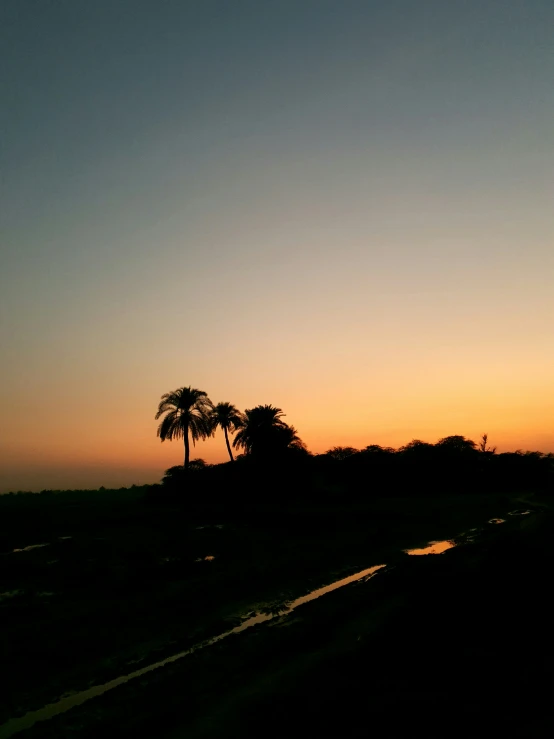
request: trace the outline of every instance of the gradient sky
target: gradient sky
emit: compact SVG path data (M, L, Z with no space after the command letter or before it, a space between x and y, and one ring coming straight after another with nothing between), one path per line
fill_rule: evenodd
M338 444L398 446L416 437L431 441L456 432L476 438L485 431L501 450L524 448L554 451L554 5L551 0L191 0L6 0L0 5L1 179L0 344L2 348L0 490L119 485L155 481L169 465L182 463L182 444L157 440L154 416L161 393L189 383L241 408L268 402L283 408L312 452ZM193 451L210 462L227 458L220 434Z

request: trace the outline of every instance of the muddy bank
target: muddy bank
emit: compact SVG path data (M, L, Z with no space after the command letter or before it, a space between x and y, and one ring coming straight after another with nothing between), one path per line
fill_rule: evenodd
M264 721L269 736L281 736L283 732L327 736L364 736L372 733L372 726L380 726L379 736L416 735L447 730L455 735L552 736L553 722L553 666L554 648L550 586L554 556L554 523L552 517L543 514L468 547L401 566L375 579L373 591L346 594L350 601L348 615L318 614L327 624L328 636L295 659L227 693L215 710L187 726L185 722L170 735L174 737L223 737L248 735L251 726Z
M356 507L291 506L285 514L273 505L261 508L252 522L190 522L171 509L117 508L96 504L86 530L78 527L87 503L68 509L54 536L47 538L43 527L31 536L21 520L19 534L8 516L1 521L19 551L0 556L0 571L8 596L0 604L2 627L0 644L10 678L9 690L0 696L0 723L59 699L66 692L86 689L172 655L235 626L237 617L258 608L259 603L277 603L299 597L318 587L395 557L401 547L416 546L438 536L450 536L499 514L513 503L502 496L464 496L440 498L378 499Z
M103 697L32 729L28 736L93 736L107 725L125 734L144 732L159 736L243 736L260 724L271 736L292 730L325 732L331 725L338 735L360 736L369 711L396 722L399 708L414 721L432 721L430 705L444 704L466 717L477 712L485 715L492 704L512 710L518 702L528 706L527 680L536 696L549 685L545 671L550 648L546 627L548 594L544 587L552 561L552 520L545 514L496 528L474 544L436 556L399 557L395 567L375 577L367 586L352 586L300 607L290 619L234 637L134 684L123 686ZM522 649L521 642L531 634L545 645L537 658L537 650Z

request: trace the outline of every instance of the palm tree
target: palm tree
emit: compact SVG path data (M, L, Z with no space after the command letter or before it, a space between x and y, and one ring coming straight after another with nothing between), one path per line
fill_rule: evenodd
M242 415L235 406L227 402L220 402L215 406L211 416L214 430L219 426L223 429L227 448L232 463L234 460L228 436L228 432L234 433L242 426L244 421Z
M243 448L247 454L260 457L269 456L287 449L305 450L305 446L299 437L294 427L287 424L281 419L284 415L282 410L270 405L260 405L245 411L243 424L236 436L232 445L236 448Z
M237 434L233 442L234 448L242 448L248 454L255 454L261 451L262 447L266 446L267 437L277 428L282 428L288 425L281 419L284 415L282 410L271 405L259 405L251 409L246 410L244 416L244 424Z
M174 391L164 394L161 398L155 418L158 419L165 414L157 429L157 435L162 441L183 438L185 451L184 458L184 468L186 471L189 467L190 448L189 435L194 445L197 440L206 438L212 435L213 431L211 420L211 413L213 409L213 405L205 392L188 386L180 388Z

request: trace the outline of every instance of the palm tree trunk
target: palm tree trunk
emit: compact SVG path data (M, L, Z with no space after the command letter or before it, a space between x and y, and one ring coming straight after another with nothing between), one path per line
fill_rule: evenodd
M184 447L185 451L184 462L184 469L187 470L189 466L190 451L189 436L189 431L187 426L184 435Z
M224 427L224 431L225 439L229 455L232 462L234 461L233 455L232 454L231 447L229 442L227 429L228 428Z

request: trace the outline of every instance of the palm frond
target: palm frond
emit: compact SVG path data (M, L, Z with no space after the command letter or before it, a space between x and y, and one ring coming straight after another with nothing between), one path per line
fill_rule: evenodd
M189 433L194 445L197 440L206 438L214 433L211 418L213 410L213 404L204 391L189 386L180 388L162 395L155 418L157 419L166 414L159 425L157 433L162 441L182 438Z
M155 418L156 420L164 413L179 406L179 398L178 391L173 391L162 395Z
M241 448L248 454L264 456L277 454L287 449L307 450L294 427L287 424L283 419L284 414L281 409L271 405L260 405L246 410L241 420L240 426L233 442L234 448Z
M191 414L189 418L189 429L193 444L198 440L210 437L213 433L214 429L209 416L197 415Z
M161 441L182 438L184 433L184 426L182 422L182 418L174 411L167 414L162 420L158 427L157 434Z
M220 402L214 406L211 416L212 423L215 431L216 426L231 432L234 432L244 424L243 414L232 404L228 402Z
M246 425L239 430L235 437L233 441L233 448L242 448L246 451L250 451L251 445L251 438L250 431Z

